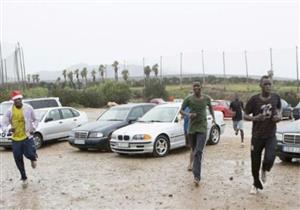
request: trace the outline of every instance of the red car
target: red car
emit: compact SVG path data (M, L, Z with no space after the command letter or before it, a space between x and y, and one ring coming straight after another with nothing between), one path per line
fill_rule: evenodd
M230 109L230 101L224 100L215 100L211 101L211 102L213 109L213 110L217 111L221 111L223 114L225 118L231 118L233 114L231 110Z

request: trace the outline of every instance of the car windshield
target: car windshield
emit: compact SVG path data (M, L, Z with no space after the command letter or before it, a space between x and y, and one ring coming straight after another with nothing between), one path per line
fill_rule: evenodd
M155 107L146 113L143 117L138 120L140 122L172 122L176 115L178 111L178 107Z
M112 108L103 113L97 120L100 121L124 121L130 110L130 108L119 107L115 107L113 108Z
M35 115L37 120L41 122L44 116L47 112L47 110L34 110Z
M0 106L0 115L4 115L12 105L14 103L1 103Z

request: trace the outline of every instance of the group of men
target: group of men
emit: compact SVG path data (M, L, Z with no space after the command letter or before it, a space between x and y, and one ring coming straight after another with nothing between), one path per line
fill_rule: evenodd
M244 140L243 119L253 122L251 144L251 163L253 182L250 192L252 194L257 194L258 189L262 190L263 186L262 182L266 184L267 174L271 169L274 163L275 158L276 134L276 123L280 121L281 117L281 103L280 98L276 93L272 93L272 82L268 76L262 76L260 82L261 92L251 97L248 101L245 107L239 99L238 95L235 96L235 100L231 102L230 107L233 113L233 127L237 136L240 131L242 147L244 144ZM206 144L207 128L207 123L206 108L208 107L213 119L213 123L215 123L215 118L210 99L207 95L202 94L201 89L201 84L198 82L193 82L193 93L186 97L182 105L180 112L185 118L184 128L187 140L191 148L191 153L189 159L188 171L189 170L193 172L195 186L198 186L201 179L201 167L203 160L203 152ZM264 156L261 168L261 158L263 149L264 151ZM261 169L261 177L259 175Z
M243 125L242 123L243 119L253 121L251 144L251 161L253 181L252 187L250 193L255 195L259 189L263 189L263 184L260 182L266 182L267 172L271 171L275 158L275 149L276 139L275 135L276 129L276 123L280 121L280 112L281 106L280 97L276 94L271 92L271 81L267 76L263 76L260 81L261 93L251 97L244 108L243 103L236 97L230 106L234 114L233 119L233 124L236 135L240 132L243 145L244 137ZM201 180L201 167L203 160L203 152L206 144L207 130L207 115L206 110L208 106L212 119L212 123L216 123L210 97L202 93L202 85L198 82L193 82L193 93L186 97L183 102L180 112L185 118L185 126L184 128L187 140L191 148L188 169L193 172L195 186L198 186ZM11 126L8 132L12 132L12 147L14 159L19 170L24 189L28 184L24 164L23 155L30 160L32 168L36 168L37 164L37 155L35 145L32 136L37 126L37 121L31 106L22 103L22 95L20 91L12 91L11 98L14 102L12 106L6 114L1 125L3 131ZM261 164L261 157L263 148L265 150L261 172L261 178L259 175Z

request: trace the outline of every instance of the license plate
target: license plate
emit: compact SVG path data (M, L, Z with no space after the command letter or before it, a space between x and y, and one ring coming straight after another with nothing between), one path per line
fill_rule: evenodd
M85 140L77 139L75 139L74 143L77 144L85 144Z
M121 142L117 144L119 145L117 146L127 148L129 147L129 143L125 142Z
M300 153L300 148L296 147L289 147L285 146L284 148L283 146L283 151L285 152L296 153Z

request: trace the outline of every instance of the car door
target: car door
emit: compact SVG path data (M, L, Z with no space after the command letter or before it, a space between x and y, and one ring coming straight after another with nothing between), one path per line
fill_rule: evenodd
M172 139L173 142L170 144L173 144L173 148L184 146L185 146L184 126L184 119L180 113L178 113L174 121L171 126L172 127L171 132L172 132L172 136L175 136Z
M59 109L51 109L47 114L43 123L45 123L45 125L43 129L43 136L44 140L60 138L63 132L64 131L62 125L61 127L62 121L62 117L60 112ZM46 121L50 119L53 119L50 121Z
M63 127L63 137L69 136L70 131L74 128L76 127L76 123L78 119L78 117L75 117L71 109L69 108L62 108L60 109L62 116L62 122L61 126Z

